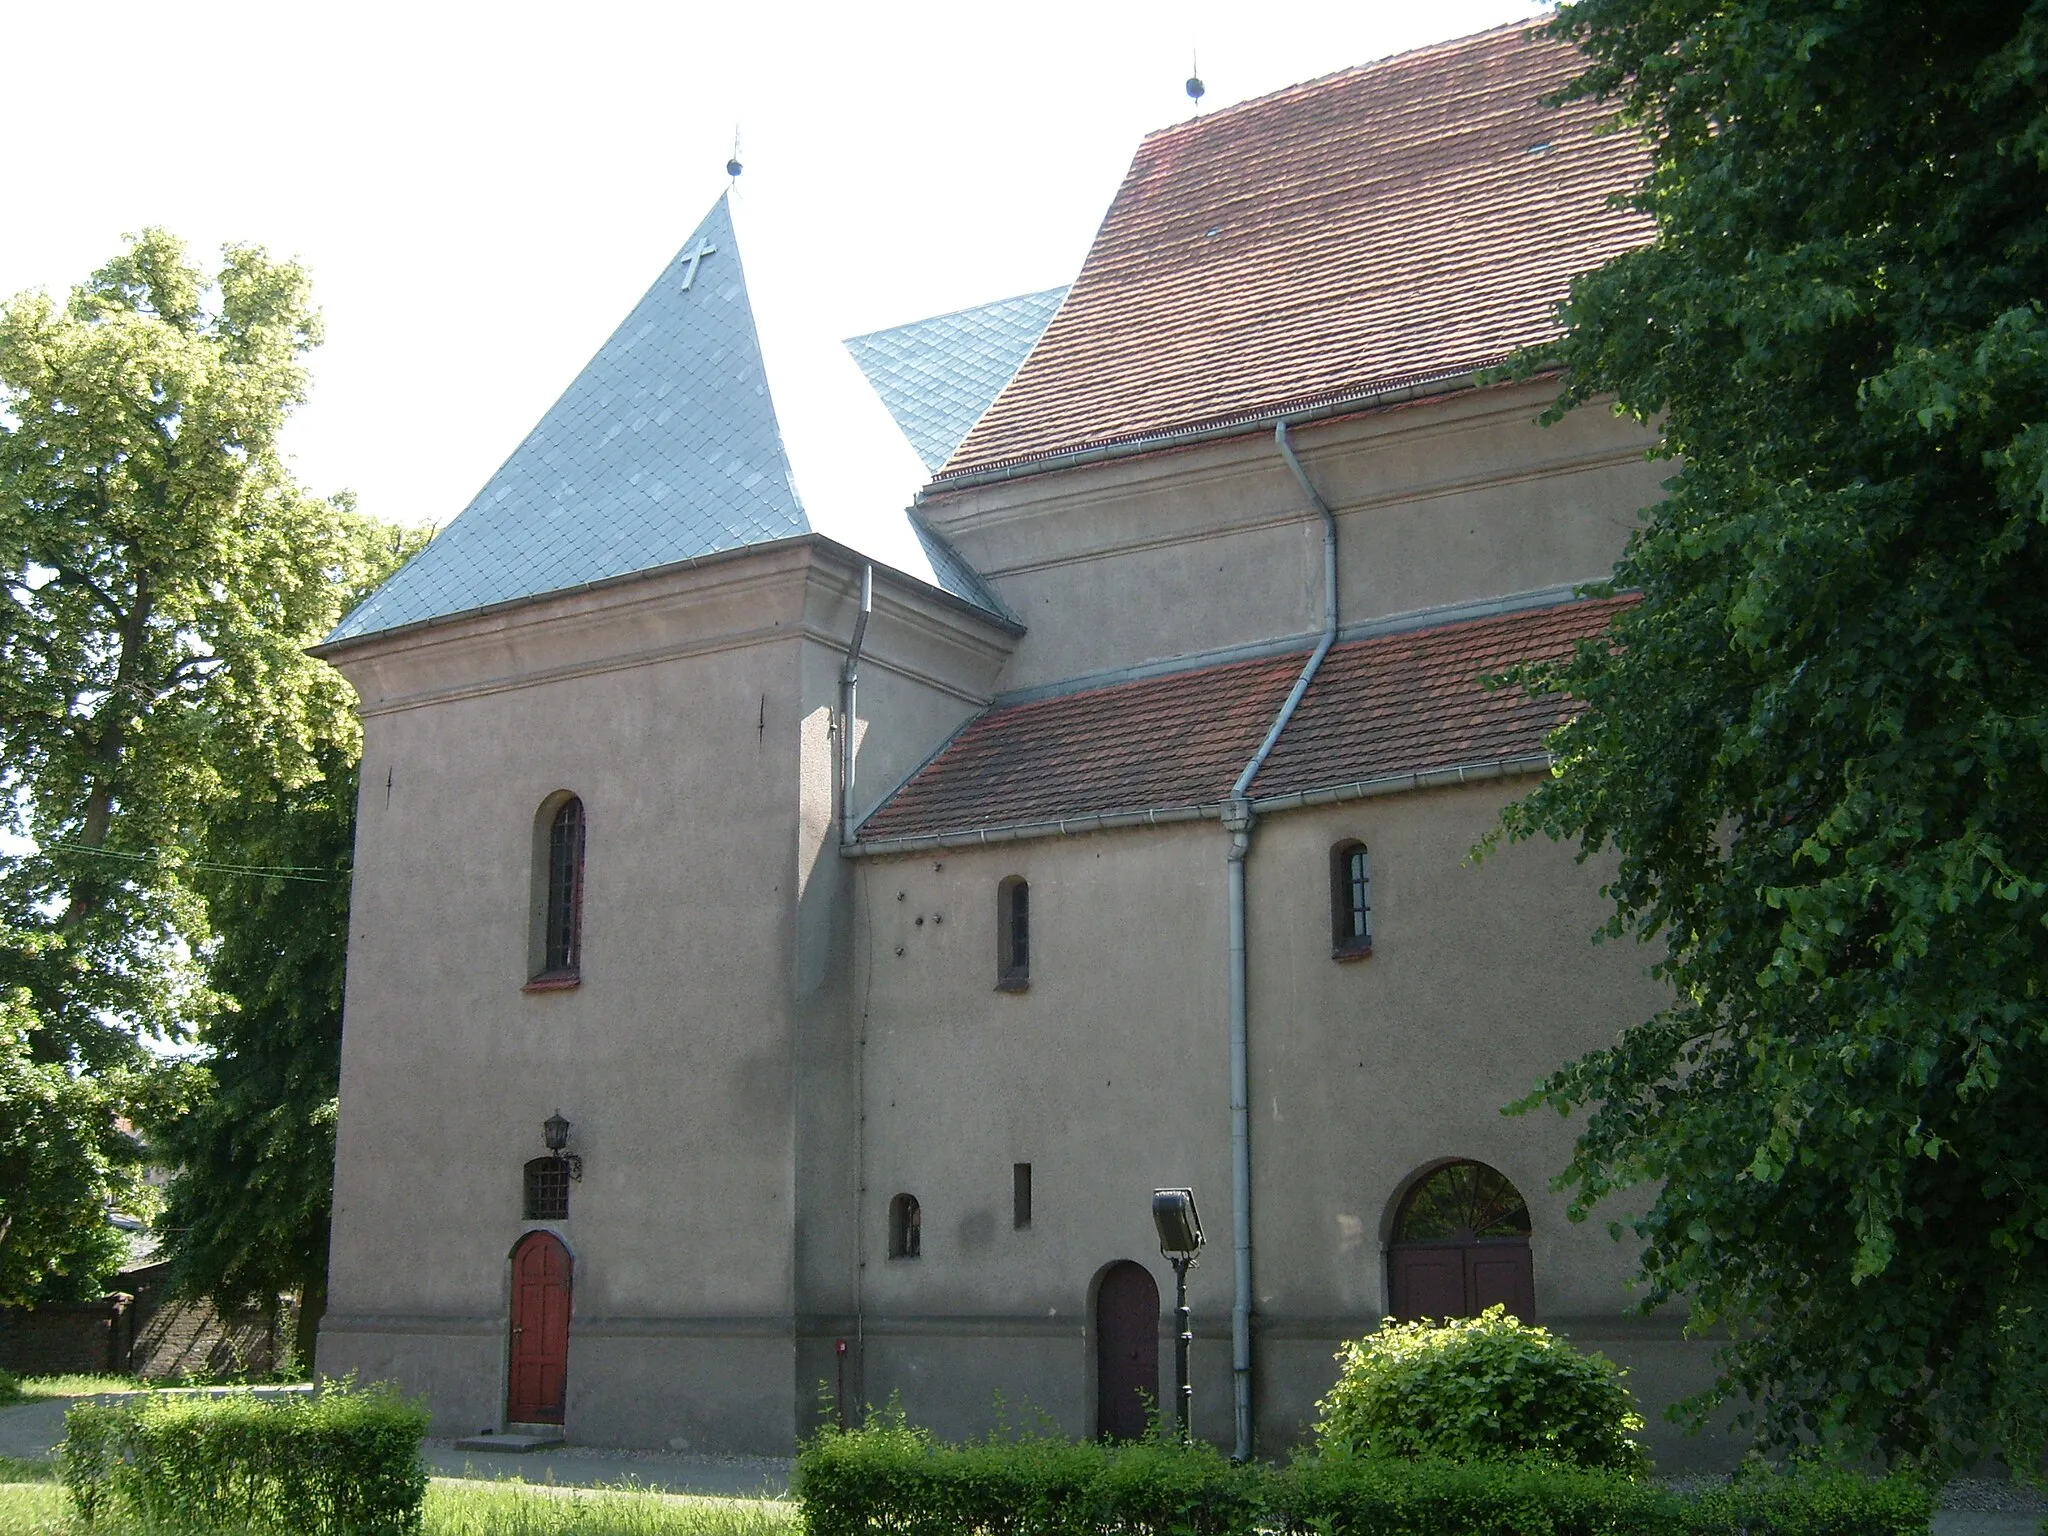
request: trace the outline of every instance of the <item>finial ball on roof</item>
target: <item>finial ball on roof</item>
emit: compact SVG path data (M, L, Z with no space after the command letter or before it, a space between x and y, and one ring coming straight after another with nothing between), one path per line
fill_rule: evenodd
M742 172L743 166L737 157L729 159L726 163L725 168L729 177L737 178Z
M1190 98L1198 103L1205 93L1205 84L1198 76L1190 76L1185 83L1186 93Z

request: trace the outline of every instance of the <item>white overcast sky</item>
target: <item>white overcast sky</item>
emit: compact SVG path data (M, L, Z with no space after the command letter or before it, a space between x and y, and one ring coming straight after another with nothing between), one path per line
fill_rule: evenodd
M1189 115L1183 83L1197 47L1210 110L1290 83L1543 10L1526 0L1248 4L1243 0L1043 0L1032 5L648 3L455 3L5 0L0 6L13 172L0 230L0 295L40 286L60 293L117 250L123 232L163 223L209 261L224 241L252 241L310 264L329 339L313 359L315 389L286 439L301 479L316 492L353 489L369 514L443 525L459 512L639 297L720 192L738 124L745 266L762 322L808 339L820 364L841 337L1071 280L1142 133ZM799 461L799 484L813 505L828 489Z

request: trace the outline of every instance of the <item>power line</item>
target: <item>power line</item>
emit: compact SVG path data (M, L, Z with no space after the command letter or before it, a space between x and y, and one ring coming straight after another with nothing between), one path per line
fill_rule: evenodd
M317 866L255 866L204 860L190 860L183 868L221 873L301 881L309 883L333 883L352 874L352 868L324 872ZM55 843L47 846L52 850L133 863L149 863L166 853L182 850L151 849L139 854L68 843Z

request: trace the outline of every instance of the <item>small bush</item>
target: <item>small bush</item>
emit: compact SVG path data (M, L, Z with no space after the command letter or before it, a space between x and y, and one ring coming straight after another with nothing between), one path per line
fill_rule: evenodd
M215 1397L162 1394L112 1405L82 1402L70 1407L60 1459L63 1480L82 1519L91 1524L111 1513L159 1527L287 1532L323 1536L406 1536L419 1529L427 1475L419 1454L428 1421L423 1410L383 1391L358 1392L341 1382L319 1392L265 1399L244 1393Z
M0 1406L11 1405L23 1401L25 1397L19 1377L4 1370L0 1370Z
M1324 1452L1383 1457L1434 1457L1458 1462L1535 1455L1580 1467L1628 1473L1642 1471L1646 1460L1631 1434L1643 1426L1616 1366L1599 1354L1586 1355L1542 1328L1520 1322L1495 1305L1478 1318L1400 1324L1389 1319L1379 1331L1340 1349L1341 1377L1318 1406L1315 1441Z

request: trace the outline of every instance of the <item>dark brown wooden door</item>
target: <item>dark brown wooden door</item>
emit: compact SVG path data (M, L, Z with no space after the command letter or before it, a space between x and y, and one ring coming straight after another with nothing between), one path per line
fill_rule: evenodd
M550 1233L535 1232L523 1239L514 1251L508 1400L507 1417L511 1422L563 1423L571 1295L571 1258L563 1244Z
M1097 1431L1104 1439L1137 1439L1146 1432L1148 1415L1159 1403L1158 1333L1161 1315L1159 1290L1151 1274L1136 1262L1120 1261L1103 1274L1096 1300L1096 1330L1098 1386Z
M1528 1321L1533 1318L1533 1271L1528 1240L1508 1238L1436 1243L1396 1243L1388 1254L1392 1313L1399 1321L1475 1316L1496 1303L1504 1306L1511 1314Z

